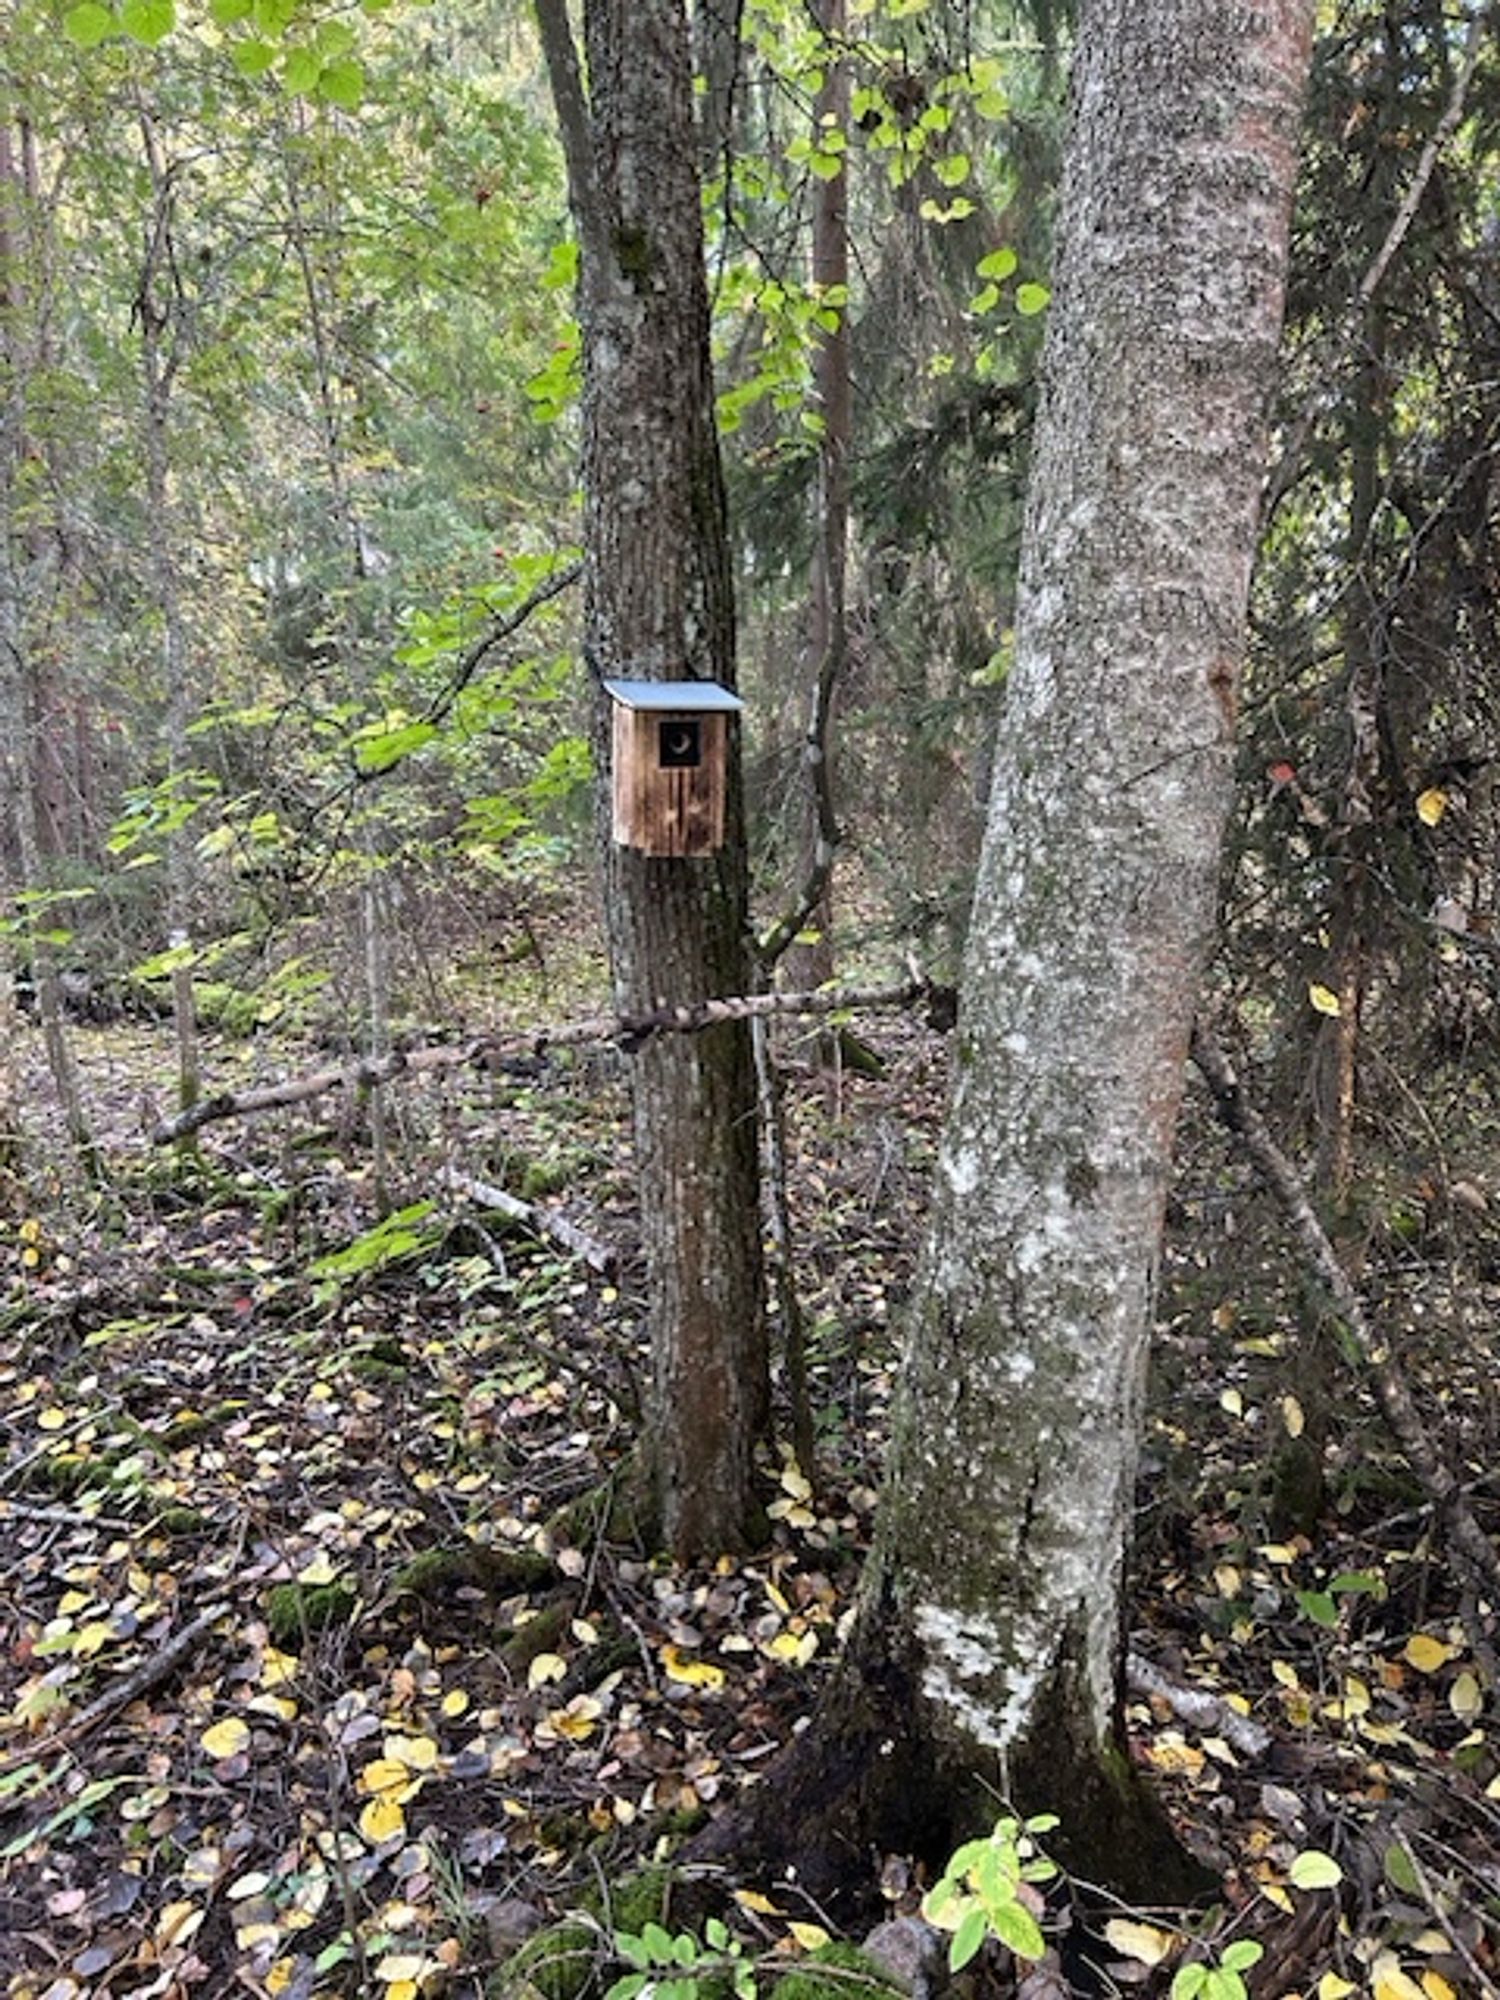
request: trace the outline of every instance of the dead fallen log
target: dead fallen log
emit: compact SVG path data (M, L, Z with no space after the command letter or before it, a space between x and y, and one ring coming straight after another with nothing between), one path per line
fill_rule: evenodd
M1211 1032L1199 1025L1193 1033L1192 1057L1214 1096L1222 1121L1240 1139L1284 1213L1309 1262L1321 1280L1374 1389L1381 1411L1409 1466L1439 1512L1450 1551L1479 1593L1491 1603L1500 1603L1500 1556L1475 1516L1461 1484L1432 1435L1388 1342L1373 1328L1363 1302L1319 1220L1295 1167L1277 1144L1257 1109L1247 1100L1232 1065Z
M335 1090L371 1090L401 1078L452 1069L485 1068L519 1056L543 1057L550 1049L610 1043L631 1054L659 1033L697 1033L727 1021L778 1016L818 1016L841 1012L913 1009L924 1002L929 1024L943 1031L952 1026L956 1012L954 990L914 977L898 985L728 997L634 1015L602 1015L527 1034L489 1033L458 1044L425 1045L322 1068L295 1078L212 1095L150 1127L146 1136L154 1146L181 1140L211 1124L302 1104Z
M523 1199L494 1184L455 1169L446 1169L438 1176L441 1184L477 1204L518 1222L535 1233L553 1239L606 1278L614 1275L618 1261L616 1251L553 1210Z

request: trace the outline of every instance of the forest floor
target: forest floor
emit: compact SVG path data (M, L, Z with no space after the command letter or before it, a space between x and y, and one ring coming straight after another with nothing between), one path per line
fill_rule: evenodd
M884 1076L820 1078L788 1047L799 1280L809 1321L818 1465L765 1464L773 1534L761 1553L688 1574L599 1533L612 1478L635 1436L645 1367L622 1057L604 1047L387 1091L396 1219L381 1232L360 1109L336 1098L207 1131L196 1154L151 1149L142 1135L170 1059L164 1030L123 1024L79 1033L81 1067L109 1138L106 1189L34 1203L0 1243L0 1989L13 2000L160 1995L479 1995L536 1920L589 1899L608 1934L619 1884L757 1779L811 1705L837 1643L873 1514L900 1317L920 1229L944 1081L944 1044L910 1022L871 1024ZM1467 1601L1446 1567L1429 1509L1310 1304L1290 1250L1199 1106L1180 1179L1142 1484L1127 1728L1185 1839L1224 1884L1212 1912L1131 1911L1092 1897L1069 1962L1091 1964L1094 1991L1162 1990L1198 1933L1266 1939L1253 1991L1435 2000L1500 1991L1500 1772L1494 1716L1496 1609ZM1500 1292L1486 1242L1410 1227L1372 1227L1361 1276L1489 1526L1500 1526ZM743 1961L783 1970L817 1949L842 1920L783 1882L737 1882L728 1906ZM543 1203L616 1251L609 1276L444 1187L445 1163ZM1301 1533L1274 1517L1277 1454L1327 1421L1325 1506ZM909 1857L872 1856L864 1894L912 1910L923 1884ZM212 1086L248 1078L265 1051L229 1040L211 1046Z

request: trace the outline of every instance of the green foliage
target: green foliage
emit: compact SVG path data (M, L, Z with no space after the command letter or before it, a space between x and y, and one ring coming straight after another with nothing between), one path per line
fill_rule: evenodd
M1027 1887L1054 1879L1058 1869L1038 1848L1037 1839L1060 1823L1054 1815L1040 1815L1024 1821L1002 1815L989 1836L962 1844L950 1858L940 1878L923 1901L923 1914L932 1922L950 1933L949 1966L955 1972L970 1962L988 1939L994 1938L1021 1957L1033 1961L1042 1958L1046 1943L1025 1891ZM1213 1996L1213 2000L1228 2000L1228 1996Z
M755 2000L755 1973L742 1944L717 1917L709 1917L701 1938L689 1931L669 1932L661 1923L649 1922L638 1933L616 1930L611 1937L615 1953L634 1970L613 1981L604 2000L636 2000L644 1994L652 2000L697 2000L706 1992L732 1993L740 2000Z
M343 1249L318 1258L309 1267L311 1276L318 1281L323 1297L334 1297L344 1288L381 1272L393 1265L431 1249L441 1238L442 1226L419 1227L434 1211L434 1203L424 1199L393 1213L366 1230Z
M1253 1939L1239 1939L1227 1946L1216 1964L1198 1961L1183 1965L1174 1975L1170 1990L1171 2000L1247 2000L1247 1990L1243 1974L1264 1956L1264 1947Z

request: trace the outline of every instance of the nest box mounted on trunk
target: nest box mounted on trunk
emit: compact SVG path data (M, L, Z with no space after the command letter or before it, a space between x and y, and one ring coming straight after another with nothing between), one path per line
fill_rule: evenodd
M616 842L654 857L694 857L711 855L723 844L728 763L728 717L744 707L738 696L713 681L667 682L609 679L603 684L613 703L613 837Z

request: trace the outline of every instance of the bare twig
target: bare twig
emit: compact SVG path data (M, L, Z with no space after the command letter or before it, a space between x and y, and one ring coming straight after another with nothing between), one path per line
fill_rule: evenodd
M526 1201L487 1181L455 1169L447 1169L439 1177L442 1183L482 1207L493 1210L521 1223L534 1232L554 1239L605 1277L614 1274L618 1260L614 1250L576 1226L565 1217L538 1204Z
M1224 1698L1170 1679L1159 1667L1133 1651L1126 1658L1126 1680L1132 1691L1164 1701L1173 1714L1196 1729L1220 1736L1239 1754L1256 1760L1265 1756L1275 1740L1271 1731L1238 1711Z
M613 1042L631 1054L658 1033L698 1033L723 1022L781 1014L820 1015L841 1011L896 1010L926 1003L933 1026L951 1026L953 991L918 977L894 986L728 997L631 1016L602 1015L526 1035L489 1034L462 1043L393 1050L383 1056L325 1068L273 1084L217 1093L151 1127L146 1135L153 1146L173 1142L209 1124L306 1102L336 1089L366 1089L403 1075L485 1065L512 1056L555 1048Z
M46 1738L0 1758L0 1776L75 1747L81 1740L165 1679L219 1621L228 1615L232 1607L223 1601L211 1605L121 1679L111 1683L92 1701Z
M1200 1024L1193 1034L1193 1057L1214 1096L1223 1121L1241 1140L1279 1204L1310 1263L1324 1285L1375 1390L1379 1406L1410 1467L1442 1515L1450 1550L1490 1603L1500 1603L1500 1558L1475 1516L1459 1480L1445 1460L1386 1341L1371 1324L1364 1303L1340 1261L1292 1163L1277 1144L1257 1109L1247 1101L1230 1061L1210 1031Z

